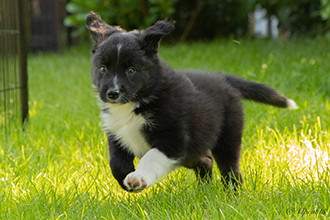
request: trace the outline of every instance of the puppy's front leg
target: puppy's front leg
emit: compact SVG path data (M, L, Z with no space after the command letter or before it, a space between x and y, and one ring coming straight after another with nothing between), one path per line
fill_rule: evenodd
M124 184L128 189L130 191L135 192L139 192L146 188L151 186L164 175L168 173L177 167L177 160L171 159L167 157L164 153L155 148L150 149L140 160L139 164L137 168L134 172L129 173L124 180Z
M124 185L124 178L130 173L134 171L134 163L133 165L134 156L126 151L120 144L121 143L117 140L113 140L112 136L108 136L108 141L110 153L110 167L113 175L123 189L124 189L128 191L130 190Z

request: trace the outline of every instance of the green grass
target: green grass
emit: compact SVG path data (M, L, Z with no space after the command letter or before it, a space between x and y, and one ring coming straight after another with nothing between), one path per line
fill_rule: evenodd
M160 54L173 67L181 69L203 69L213 72L222 70L255 81L268 84L296 101L300 109L291 111L249 102L244 102L246 116L241 163L244 184L237 197L221 185L219 172L216 168L212 184L197 185L192 171L185 169L178 169L150 188L139 194L129 194L121 189L111 174L108 164L109 153L107 147L106 138L102 130L99 115L99 110L91 84L89 51L87 47L71 49L60 54L48 54L30 55L29 60L30 118L24 132L20 129L12 129L7 139L1 136L0 143L0 219L325 219L330 217L330 171L329 167L330 137L330 76L330 62L329 41L320 39L313 41L303 40L285 43L262 40L241 40L239 44L229 40L221 40L210 43L196 43L161 47Z

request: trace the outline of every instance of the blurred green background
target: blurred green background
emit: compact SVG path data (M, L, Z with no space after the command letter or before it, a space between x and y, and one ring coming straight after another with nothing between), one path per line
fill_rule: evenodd
M257 11L263 11L267 24L267 35L272 36L272 26L279 30L276 38L283 40L305 37L312 38L323 36L330 37L330 24L329 20L330 10L330 0L257 0L41 0L30 0L32 27L32 50L51 50L55 51L72 45L84 43L90 38L85 27L85 20L88 13L92 10L100 14L107 23L114 25L119 25L125 29L144 29L160 19L176 20L176 27L172 34L166 40L171 43L190 41L211 40L216 38L231 37L256 37L255 25L257 25L256 16ZM40 41L44 41L47 33L56 46L50 48L40 45Z

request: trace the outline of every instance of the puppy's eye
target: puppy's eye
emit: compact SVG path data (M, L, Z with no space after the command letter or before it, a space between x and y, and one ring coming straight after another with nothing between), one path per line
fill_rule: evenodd
M127 69L126 72L126 73L131 75L135 73L136 71L134 67L131 67Z
M107 68L104 66L100 66L99 69L101 73L106 73L107 72Z

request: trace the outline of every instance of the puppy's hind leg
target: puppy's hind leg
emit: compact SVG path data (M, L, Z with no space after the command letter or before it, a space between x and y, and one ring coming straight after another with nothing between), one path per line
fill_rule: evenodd
M212 180L212 176L213 162L212 154L208 151L206 155L202 156L198 161L197 164L196 162L192 168L195 172L196 177L197 181L202 182L208 182Z
M226 184L232 184L236 190L239 184L243 183L243 180L239 169L240 149L240 144L236 143L228 143L228 141L225 137L225 139L220 139L217 144L217 145L212 151L214 157L216 161L221 174Z
M235 105L231 105L235 108L229 109L233 111L228 111L226 116L225 122L215 147L212 151L213 156L216 161L220 171L224 179L227 184L233 184L235 191L239 185L243 183L243 179L239 170L239 164L241 149L241 142L243 126L243 113L241 110L241 105L235 102Z

